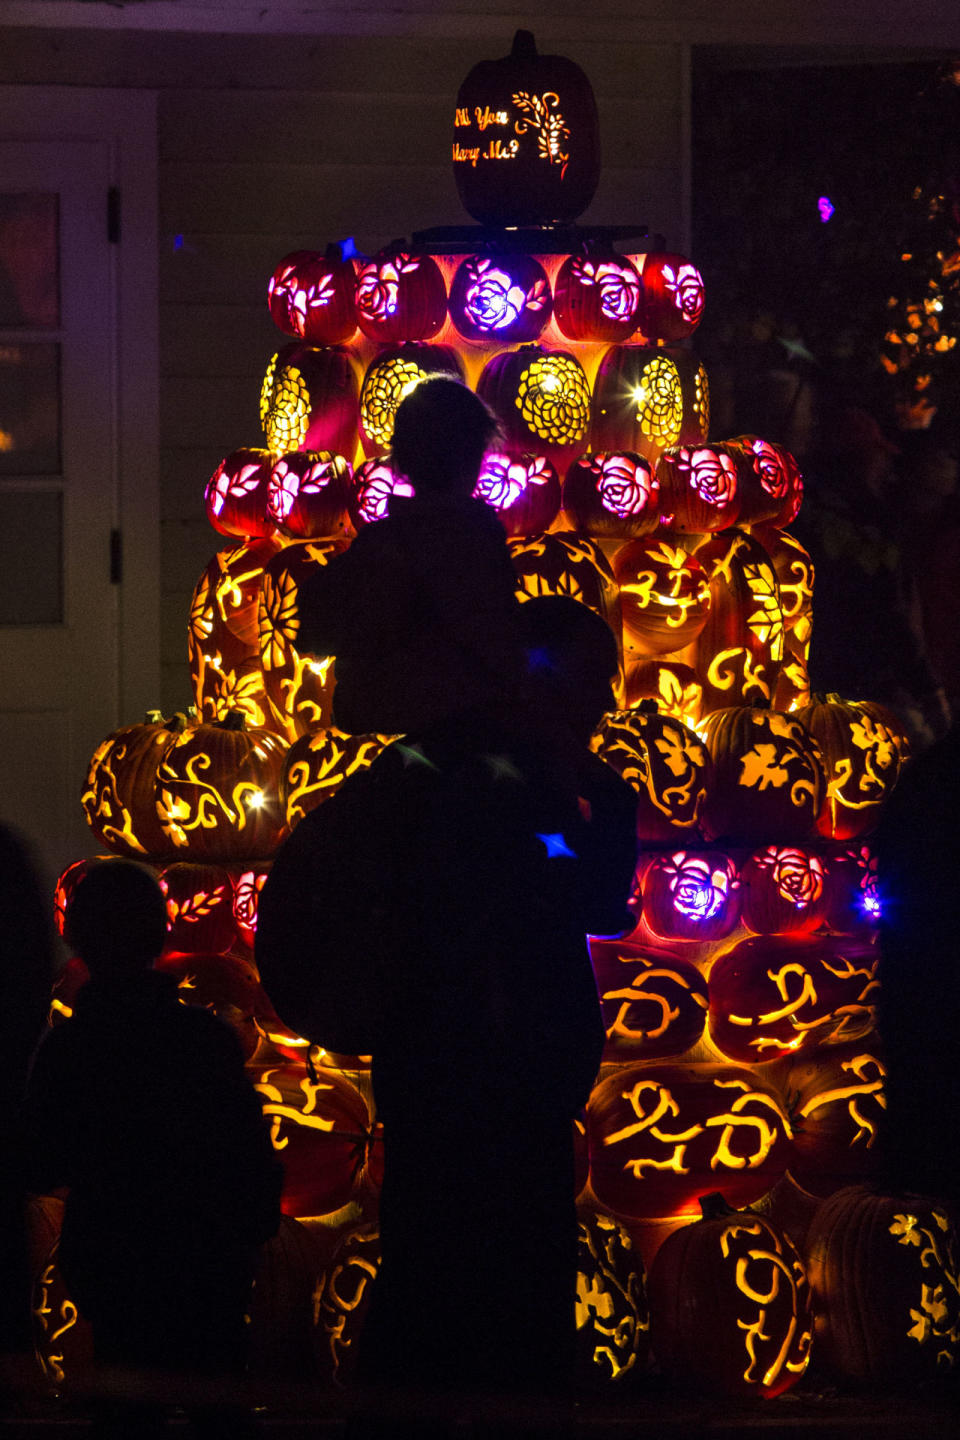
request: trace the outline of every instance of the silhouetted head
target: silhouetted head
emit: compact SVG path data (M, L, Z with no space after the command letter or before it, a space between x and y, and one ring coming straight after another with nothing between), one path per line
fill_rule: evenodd
M163 894L157 881L147 869L133 862L115 859L95 865L81 880L68 905L65 917L65 937L75 952L86 964L93 978L121 978L147 969L161 952L166 938L166 908Z
M496 418L480 398L459 381L443 375L433 375L418 383L402 401L396 412L391 451L392 467L409 480L416 493L444 493L470 496L474 490L485 452L491 447L498 430Z
M619 656L615 636L605 621L585 605L567 596L542 596L525 601L519 608L519 627L530 677L546 699L565 715L576 732L586 741L604 714L615 706L612 683L619 670Z

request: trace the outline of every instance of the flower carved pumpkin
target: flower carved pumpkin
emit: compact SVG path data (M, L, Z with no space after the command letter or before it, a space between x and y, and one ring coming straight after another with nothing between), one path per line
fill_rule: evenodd
M445 282L437 262L430 255L414 255L398 250L389 250L368 261L359 263L357 269L355 301L360 330L371 339L383 343L430 340L440 329L446 319L447 301Z
M474 495L495 509L508 535L515 536L539 534L547 530L559 512L561 492L559 479L553 466L542 456L529 456L517 459L501 452L489 452L484 458Z
M354 528L358 531L365 525L374 523L389 514L391 498L394 494L408 498L413 495L413 488L405 478L396 473L386 458L379 457L364 461L354 470L349 502L349 512Z
M274 450L243 448L233 452L219 465L206 486L204 498L207 519L218 533L234 537L249 538L273 535L275 526L267 510L271 469L277 458Z
M805 847L770 845L752 854L743 866L743 924L758 934L806 933L817 929L823 919L826 907L826 866L819 854Z
M647 540L631 540L618 549L613 558L613 570L619 589L626 663L658 654L671 654L682 649L695 640L706 624L711 604L709 578L699 559L685 548L665 538L658 537Z
M819 834L840 840L854 839L869 832L879 820L883 805L900 776L901 761L895 737L883 722L855 702L846 701L836 694L814 697L810 704L794 712L816 741L823 756L826 776L825 804L816 824Z
M591 404L589 383L579 360L567 352L547 350L537 345L524 345L515 350L495 355L483 369L477 385L477 393L491 408L500 422L505 452L515 456L534 453L547 459L561 472L586 446L590 426Z
M624 631L624 708L638 708L643 700L653 699L661 712L679 720L689 728L695 729L702 715L702 687L691 667L675 661L652 658L633 659L636 649L632 642L632 634L628 634L628 603L621 588L620 592ZM614 564L616 569L617 559L615 555Z
M233 888L230 876L222 866L178 862L159 871L158 882L165 898L167 917L167 936L164 955L187 955L196 953L223 954L232 946L235 936L232 908Z
M356 450L359 384L356 365L350 351L343 347L316 348L303 344L293 344L277 352L268 366L261 389L260 418L270 449L282 453L297 450L330 452L352 457Z
M565 517L572 528L583 530L598 538L637 538L648 534L657 527L659 516L659 483L649 464L639 454L621 453L583 455L569 467L563 485L563 506Z
M233 904L233 916L236 933L236 949L248 952L252 956L255 939L260 895L269 873L269 867L259 866L243 869L234 875Z
M729 528L736 523L740 512L740 484L735 463L720 447L704 447L676 446L664 451L657 463L657 473L661 488L661 511L671 529L684 533L700 534Z
M706 982L692 961L656 954L630 940L606 940L590 938L590 952L595 972L606 1034L603 1060L618 1063L675 1057L683 1054L701 1038L705 1025L708 1000Z
M609 342L626 340L638 326L642 297L641 278L631 262L623 256L568 255L561 266L555 282L554 305L557 324L562 333L571 340Z
M782 448L758 436L744 435L726 445L718 446L718 451L731 458L737 469L739 485L740 505L739 523L746 525L773 524L783 513L791 493L791 475Z
M258 613L260 661L273 724L291 741L315 727L329 723L334 685L333 657L319 657L299 649L298 640L300 625L299 597L301 585L318 569L345 549L343 541L304 541L288 545L267 564L262 583Z
M699 818L710 784L712 766L705 746L693 732L671 717L659 715L654 702L644 702L639 711L616 711L605 716L591 739L589 747L616 770L638 792L637 833L640 840L655 843L674 843L685 834L696 834Z
M703 1218L671 1233L655 1255L649 1278L651 1329L657 1359L668 1375L730 1395L772 1398L795 1386L808 1366L813 1335L812 1297L802 1261L788 1233L764 1215L731 1209L720 1194L712 1193L701 1199Z
M684 427L684 396L680 372L674 360L662 352L639 344L613 345L602 358L594 385L591 448L597 452L616 451L637 452L653 465L667 448L678 444Z
M672 342L687 338L701 322L704 300L703 281L699 271L690 261L676 254L647 253L642 274L644 297L641 327L646 338Z
M451 287L449 307L454 326L463 338L476 342L514 344L531 342L538 338L551 316L553 304L549 282L541 264L531 256L519 254L502 256L480 255L467 257L458 267Z
M339 245L330 245L323 254L311 251L296 251L284 257L273 272L268 287L268 298L271 317L280 330L291 337L319 346L339 345L351 339L357 328L355 301L356 280L353 261L343 259Z
M839 846L829 854L826 893L826 922L831 931L840 935L869 936L875 934L882 912L877 856L868 846L861 844Z
M337 538L351 532L348 509L351 492L351 467L344 457L327 452L293 451L278 458L271 470L267 503L268 513L278 530L287 536L296 539Z
M715 850L682 850L650 857L641 867L641 879L644 921L655 934L665 939L708 941L722 939L736 928L740 918L741 882L734 860L724 852Z
M370 365L364 377L359 404L359 431L364 453L369 458L379 456L389 449L396 412L401 402L413 387L429 375L444 374L462 380L461 366L454 350L450 347L409 342L385 348Z
M699 728L715 765L713 782L704 809L702 824L707 837L758 843L778 834L785 842L803 840L810 835L822 805L825 788L823 767L818 748L801 722L778 712L744 706L735 706L706 714Z
M781 1177L788 1163L790 1126L776 1091L749 1070L724 1065L684 1066L647 1063L630 1065L607 1076L594 1088L586 1111L591 1162L590 1183L600 1203L618 1217L648 1219L696 1213L698 1197L717 1185L735 1203L752 1203Z

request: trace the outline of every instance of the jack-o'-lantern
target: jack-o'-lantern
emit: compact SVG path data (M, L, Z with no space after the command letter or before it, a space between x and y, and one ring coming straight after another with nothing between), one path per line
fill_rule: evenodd
M597 543L576 532L561 531L548 534L509 538L508 547L516 575L519 599L543 595L566 595L586 605L604 618L618 638L620 633L620 611L617 585L609 563Z
M46 1018L47 1027L53 1028L72 1017L74 1002L79 991L90 979L89 971L85 963L77 956L71 956L57 976L51 989L50 1002ZM88 862L77 862L82 865Z
M614 342L625 340L638 328L642 298L642 287L639 273L627 258L612 253L605 255L592 253L567 256L560 268L554 285L554 304L557 326L568 339L579 341Z
M619 588L622 620L625 664L654 655L675 653L696 639L707 622L711 601L709 578L698 558L668 538L657 537L647 540L632 540L620 547L613 557L613 572Z
M557 472L548 460L540 456L527 456L518 459L500 452L490 452L485 455L474 493L475 497L481 499L495 510L507 534L511 536L539 534L548 529L560 510L561 488Z
M814 570L810 555L794 536L768 525L751 527L751 535L762 545L774 570L778 584L786 638L794 637L806 660L812 631Z
M163 868L157 878L165 898L167 917L167 937L164 949L164 955L223 954L231 947L235 937L233 914L233 887L229 873L220 865L178 862Z
M670 940L680 939L706 942L722 939L736 928L740 917L742 887L735 860L725 852L716 850L679 850L650 857L641 862L640 874L644 923L659 937Z
M627 1231L611 1216L590 1212L579 1217L576 1312L577 1376L580 1387L589 1391L621 1384L635 1378L646 1356L650 1325L643 1263Z
M830 930L836 934L868 937L876 933L882 910L877 856L868 846L860 844L838 846L828 854L825 919Z
M633 1064L610 1074L593 1089L587 1109L587 1128L590 1151L590 1184L600 1203L619 1218L654 1219L696 1213L698 1197L718 1186L731 1203L748 1204L760 1198L784 1174L789 1158L790 1125L776 1090L748 1069L722 1065L679 1066L655 1063Z
M251 1060L260 1043L262 1026L269 1028L277 1018L251 964L235 956L201 952L165 955L155 962L154 969L176 980L178 998L183 1004L211 1010L234 1032L246 1060Z
M762 546L743 531L733 530L712 536L695 551L709 581L711 600L707 622L684 656L692 664L704 687L704 710L771 702L784 654L784 624L775 572Z
M714 762L714 776L701 821L707 838L759 843L776 834L785 842L802 841L812 833L825 793L824 771L818 748L803 725L792 717L763 708L734 706L706 714L698 727Z
M401 402L414 386L429 375L442 374L462 380L462 370L455 351L447 346L408 342L403 344L386 347L369 366L364 377L359 404L359 428L364 454L369 458L381 455L388 450L392 439L395 414Z
M331 452L352 457L356 450L359 384L356 365L350 351L344 347L317 348L303 344L286 346L273 357L267 369L261 389L260 416L268 446L279 454L296 450Z
M368 1224L348 1231L340 1240L331 1258L314 1298L315 1349L321 1375L330 1378L337 1389L346 1389L354 1378L358 1349L357 1343L364 1325L381 1259L379 1233L377 1226Z
M960 1358L960 1251L956 1229L945 1207L933 1199L903 1192L891 1194L863 1186L850 1186L827 1198L814 1215L804 1249L816 1314L815 1340L818 1362L835 1375L862 1382L910 1386L952 1370Z
M641 841L656 843L675 843L683 837L696 834L699 818L710 784L712 767L707 749L695 734L674 718L660 715L654 701L644 701L639 710L613 712L604 717L590 741L590 748L609 764L638 792L637 833Z
M461 202L472 217L484 225L507 226L552 224L572 221L590 205L600 174L599 122L592 89L582 69L561 56L538 54L532 32L517 30L509 56L475 64L457 94L453 134L453 170Z
M187 718L180 713L165 721L160 711L151 711L143 724L124 727L108 736L97 748L91 759L81 797L81 804L87 821L98 840L115 854L129 858L171 857L177 847L162 827L155 807L157 775L160 764L187 726Z
M398 495L409 499L413 494L413 488L405 477L398 475L385 457L376 457L365 461L354 469L349 502L349 513L354 528L358 531L365 526L384 518L389 514L392 495Z
M357 264L355 302L359 327L368 338L383 343L429 340L440 330L446 318L447 298L443 276L436 261L430 255L414 255L400 249L390 248L371 259Z
M274 523L267 511L270 474L278 453L271 449L242 448L233 452L220 463L205 488L204 501L207 520L218 533L233 537L249 538L269 536L275 531Z
M805 653L807 646L798 647L793 635L788 630L784 637L784 651L772 698L772 708L788 713L793 713L810 703L811 695L809 673Z
M742 866L743 895L742 910L743 923L749 929L760 935L812 932L821 925L826 909L826 866L820 854L808 847L771 845L755 851Z
M188 860L244 860L270 857L286 831L279 800L279 785L286 745L271 732L260 729L247 730L243 715L233 711L224 721L184 730L166 751L156 773L156 811L169 847Z
M293 451L278 458L271 471L268 495L268 512L278 530L286 536L296 539L339 538L351 532L348 510L351 488L351 467L344 457L327 452Z
M826 696L814 696L811 704L794 712L816 741L823 757L826 777L825 804L816 824L819 834L841 840L857 838L872 830L880 818L883 806L899 777L901 762L895 739L884 724L858 704L831 693Z
M603 1060L616 1063L677 1057L699 1041L706 1023L707 983L693 962L674 956L660 955L632 939L608 940L590 937L590 953L596 977L606 1035Z
M550 318L553 307L550 285L543 267L534 257L522 254L504 255L481 254L467 257L459 265L451 286L449 308L454 325L464 339L479 342L505 344L526 343L537 340Z
M681 533L701 534L730 528L736 523L740 513L740 483L735 461L719 446L680 446L667 448L657 461L657 473L661 488L661 511L670 528Z
M82 879L87 875L92 867L112 857L97 855L75 862L66 868L59 876L55 886L54 897L54 919L57 931L61 937L65 937L66 923L66 913L77 887Z
M745 938L714 962L709 975L709 1032L714 1045L732 1061L762 1062L827 1043L836 1043L865 1034L873 1028L878 987L876 953L825 938L785 935Z
M254 1087L263 1101L264 1113L270 1125L272 1143L285 1168L281 1204L282 1212L299 1218L327 1214L340 1209L352 1199L375 1161L372 1151L374 1143L370 1113L364 1097L345 1077L334 1071L317 1071L314 1079L307 1067L291 1063L254 1072Z
M202 573L191 599L188 628L187 658L194 700L199 717L208 723L223 718L231 710L240 710L254 728L269 724L271 713L259 662L258 639L258 610L264 567L280 548L277 540L264 538L218 552Z
M684 423L684 399L680 373L674 360L660 351L638 344L613 345L602 358L594 385L591 448L596 451L623 451L639 453L653 465L665 450L679 443Z
M703 280L698 269L682 255L664 253L647 253L642 272L643 296L641 327L647 339L674 342L687 338L698 326L702 316L704 300Z
M356 276L352 260L343 258L340 245L332 244L322 253L311 251L296 251L284 257L275 268L268 286L268 300L271 317L279 329L291 337L318 346L339 345L351 339L357 328L355 301Z
M233 874L233 915L235 930L234 953L245 953L252 957L255 939L260 895L269 873L269 866L260 865L252 867L244 867Z
M53 1389L61 1390L65 1382L90 1369L93 1361L93 1339L90 1325L68 1293L58 1264L59 1235L42 1260L33 1276L31 1306L33 1321L33 1348L43 1376Z
M375 734L348 735L332 726L304 735L291 746L286 757L281 784L281 797L287 824L292 827L310 811L334 794L349 776L368 767L394 737Z
M515 457L531 453L543 456L560 472L586 447L590 426L591 403L589 382L581 364L572 354L531 344L495 355L484 367L477 384L477 393L489 406L501 424L503 450Z
M319 657L298 648L300 622L299 599L301 587L315 572L344 551L343 541L306 541L289 544L267 564L262 581L259 608L259 656L273 724L291 741L310 730L329 723L334 685L333 657Z
M826 1047L785 1060L781 1089L791 1122L793 1137L789 1172L794 1181L809 1193L824 1196L847 1184L860 1182L877 1173L883 1160L885 1104L884 1086L886 1070L874 1036L848 1044Z
M702 715L702 687L691 667L675 661L652 658L631 659L635 651L627 631L627 607L621 587L621 604L624 628L624 679L623 698L624 708L636 708L645 699L655 700L661 713L672 716L691 728L695 728Z
M700 447L707 442L710 425L710 392L707 372L704 366L690 350L679 347L663 348L662 353L673 362L679 375L683 408L683 419L677 443L682 446Z
M659 483L648 462L639 455L624 452L583 455L569 467L563 485L563 508L566 521L572 528L585 531L598 538L634 539L647 535L657 527L659 520Z
M739 523L758 529L762 536L767 531L779 531L793 522L801 506L803 491L803 480L795 457L782 446L754 435L742 435L720 447L736 462L739 479L742 507Z
M664 1372L687 1386L692 1384L729 1395L773 1398L798 1383L809 1362L813 1332L812 1296L803 1264L789 1235L769 1218L749 1210L733 1210L720 1193L710 1193L701 1200L702 1218L669 1234L653 1259L648 1282L654 1352Z

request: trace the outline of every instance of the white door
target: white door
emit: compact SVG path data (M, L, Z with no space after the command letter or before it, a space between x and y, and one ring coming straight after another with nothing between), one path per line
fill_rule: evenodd
M19 828L34 845L49 882L62 867L97 850L78 804L87 762L97 743L122 721L143 717L124 715L121 691L124 607L121 549L124 517L119 307L115 144L107 137L0 140L0 819Z

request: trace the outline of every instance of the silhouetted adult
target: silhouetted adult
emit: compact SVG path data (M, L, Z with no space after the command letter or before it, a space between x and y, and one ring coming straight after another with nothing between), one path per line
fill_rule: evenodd
M363 528L346 553L318 572L300 591L300 648L316 654L336 656L334 710L337 726L352 732L406 733L421 730L469 708L501 713L521 668L514 628L516 612L515 581L503 529L493 509L473 495L484 454L496 434L496 420L481 400L464 385L446 376L431 376L420 382L401 403L395 417L391 459L394 469L409 481L413 495L392 495L388 516Z
M244 1072L242 1055L232 1032L209 1012L180 1005L174 979L149 968L164 944L166 922L164 898L152 874L138 865L114 859L95 866L79 883L66 914L67 938L92 975L76 997L73 1016L47 1036L38 1050L28 1090L26 1112L36 1188L69 1187L58 1257L67 1289L92 1328L95 1356L103 1365L192 1376L238 1375L244 1363L244 1319L259 1245L275 1231L279 1220L280 1167L273 1154L259 1101ZM158 1418L150 1408L105 1419L108 1433L136 1435ZM238 1416L197 1413L198 1428L237 1432Z
M626 901L635 861L635 800L632 790L586 748L589 735L610 700L617 646L604 622L574 601L530 601L521 610L530 684L543 709L567 717L570 755L558 783L538 733L500 727L473 712L388 746L373 766L303 820L281 850L261 898L256 952L266 987L284 1020L322 1044L372 1052L374 1097L385 1128L385 1174L380 1209L382 1264L363 1344L362 1375L373 1391L437 1396L560 1397L571 1380L576 1262L572 1122L587 1100L599 1063L604 1033L584 935L627 929ZM359 973L353 1030L348 979L334 974L340 964ZM290 918L305 901L315 908L291 924Z
M26 1254L25 1213L26 1182L20 1116L30 1058L40 1036L50 993L53 965L51 909L42 893L36 868L25 842L13 831L0 824L0 914L3 918L3 942L0 946L0 1155L4 1156L0 1169L0 1356L26 1351L31 1347L29 1278Z

